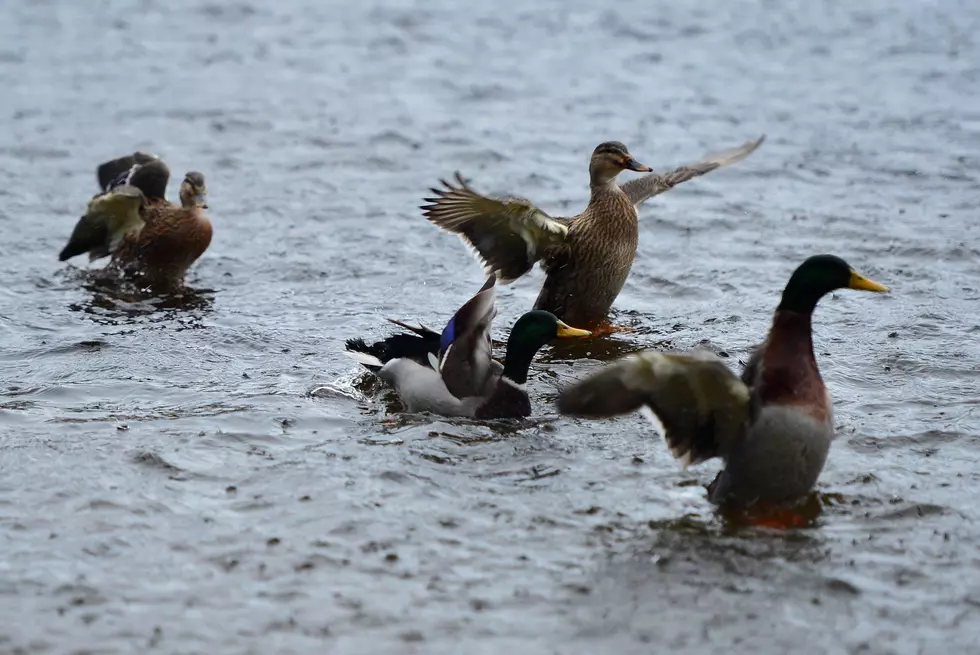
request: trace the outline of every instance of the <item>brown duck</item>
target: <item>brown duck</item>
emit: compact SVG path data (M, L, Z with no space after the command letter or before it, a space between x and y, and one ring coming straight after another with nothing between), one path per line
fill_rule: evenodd
M59 256L62 261L87 251L91 261L111 254L110 270L120 271L158 292L167 292L181 287L188 269L206 250L212 238L211 223L204 214L206 190L204 176L198 172L187 172L180 188L180 206L166 201L165 193L170 173L166 164L158 158L143 152L101 164L98 170L98 180L104 190L90 201L88 211L78 222L68 243Z
M431 189L434 194L421 208L426 219L443 229L456 234L471 247L489 274L494 274L504 284L524 275L540 260L547 276L533 309L551 312L564 321L592 329L602 326L612 305L628 277L636 252L638 241L637 206L646 200L690 179L744 159L764 141L764 137L680 168L664 175L651 174L620 185L615 181L622 170L646 172L653 170L635 160L621 142L601 143L592 154L589 167L591 194L589 203L583 212L571 218L551 217L524 198L512 197L497 199L478 194L456 173L456 185L443 181L444 189Z

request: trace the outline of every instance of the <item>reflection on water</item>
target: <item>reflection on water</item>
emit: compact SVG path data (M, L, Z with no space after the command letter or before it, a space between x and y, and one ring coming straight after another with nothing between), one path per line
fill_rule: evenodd
M198 329L203 328L202 319L212 311L214 290L185 288L177 292L161 295L154 294L113 271L93 270L81 272L76 276L89 296L85 301L70 303L67 308L73 312L80 312L88 315L88 319L100 325L113 326L126 325L136 319L150 319L156 322L167 322L179 320L175 330Z

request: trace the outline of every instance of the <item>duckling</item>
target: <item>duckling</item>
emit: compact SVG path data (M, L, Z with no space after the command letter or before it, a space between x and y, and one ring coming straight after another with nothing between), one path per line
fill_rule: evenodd
M589 203L583 212L571 218L553 218L522 197L495 199L482 195L471 188L459 173L455 174L456 185L442 180L443 189L431 189L436 197L429 197L421 208L426 219L442 229L457 235L472 248L488 274L494 274L504 284L525 275L539 260L548 275L533 308L547 311L572 324L595 329L601 325L629 275L638 244L637 206L649 198L685 181L744 159L763 143L764 137L680 168L663 176L653 174L619 185L615 181L623 170L649 172L653 169L636 161L624 144L614 141L602 143L593 150L589 166L591 195Z
M862 276L843 260L833 255L818 255L805 260L791 276L774 314L766 341L756 349L739 378L711 353L669 354L646 351L623 358L564 390L557 401L560 413L591 418L607 417L636 410L654 414L663 426L669 451L685 466L720 457L726 465L708 488L710 502L732 508L743 508L759 503L776 506L796 502L812 490L825 464L833 434L832 407L813 353L811 327L812 313L819 300L829 292L842 288L885 293L887 288Z
M429 412L444 416L462 416L483 419L530 417L532 409L525 386L530 363L537 351L554 338L589 336L589 331L572 328L546 311L532 311L521 316L515 324L507 343L506 359L503 365L491 359L490 329L495 314L494 277L490 277L480 291L457 312L440 335L423 327L408 327L412 334L400 334L370 345L358 338L346 342L347 355L393 386L409 412Z

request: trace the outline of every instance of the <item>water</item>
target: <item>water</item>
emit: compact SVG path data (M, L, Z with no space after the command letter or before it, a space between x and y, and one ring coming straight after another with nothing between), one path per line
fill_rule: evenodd
M269 4L108 0L93 8L65 0L6 0L0 10L0 178L2 362L0 369L0 653L493 653L712 652L903 653L965 652L975 645L980 607L977 404L980 165L980 6L966 0L862 3L744 0L727 3L502 2L468 7L448 2L330 3L290 0ZM641 417L583 423L557 418L552 403L560 387L598 365L548 352L532 369L533 422L493 426L390 414L385 399L340 353L345 337L386 335L386 315L438 326L482 284L480 271L459 241L426 224L416 208L429 187L459 168L481 192L518 192L555 214L575 214L588 199L586 160L599 141L622 139L639 160L661 171L763 134L770 138L750 159L680 186L642 208L640 253L615 315L635 332L595 346L594 358L648 346L724 350L734 366L763 337L778 294L793 268L811 253L833 252L894 291L885 297L843 291L822 301L814 320L817 358L836 405L838 436L819 486L829 504L812 528L780 532L727 526L707 505L702 488L718 465L680 470ZM202 170L207 175L215 241L188 278L195 294L163 300L131 299L107 292L55 258L94 189L94 165L138 147L160 153L175 172ZM533 301L542 277L539 272L499 293L498 337Z

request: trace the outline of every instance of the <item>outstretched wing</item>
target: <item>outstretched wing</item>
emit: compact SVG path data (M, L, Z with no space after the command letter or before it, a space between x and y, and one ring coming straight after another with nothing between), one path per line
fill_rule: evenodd
M669 173L662 175L654 173L621 184L621 188L636 206L650 198L663 192L679 184L712 171L720 167L727 166L741 161L758 148L766 138L763 134L759 139L748 142L740 146L704 158L693 164L681 167Z
M483 395L494 376L495 369L492 365L490 332L493 319L496 314L494 286L496 279L491 275L479 292L459 309L447 324L441 336L439 369L447 389L457 398Z
M671 354L646 351L625 357L563 391L558 400L559 411L564 414L596 418L613 416L648 406L664 427L667 444L671 452L685 466L726 454L745 433L749 416L750 390L717 357L709 353Z
M90 201L85 215L79 219L67 244L59 255L59 260L63 261L80 254L88 252L91 260L106 256L114 252L126 234L143 226L139 211L143 196L139 189L125 184L105 193L97 195Z
M564 221L550 217L526 199L514 197L495 199L481 195L470 188L457 171L455 175L456 185L442 180L443 189L432 189L435 197L423 199L429 204L421 206L425 218L442 229L454 233L475 250L488 275L493 273L503 283L507 283L525 274L550 248L563 244L569 229Z

